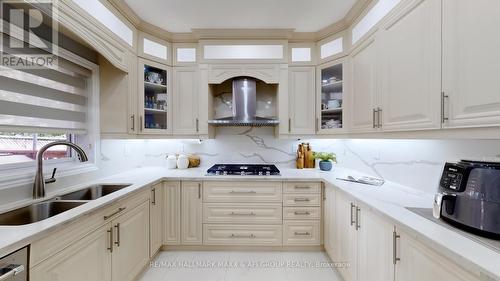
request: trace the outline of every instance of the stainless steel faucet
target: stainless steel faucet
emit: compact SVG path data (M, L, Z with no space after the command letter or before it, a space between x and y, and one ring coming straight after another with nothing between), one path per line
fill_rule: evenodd
M45 183L55 182L55 168L52 177L49 181L44 179L43 168L43 155L46 150L51 147L60 145L67 146L74 149L78 154L80 162L87 162L88 158L86 154L82 148L75 144L67 141L55 141L44 146L39 150L36 157L37 165L37 169L34 181L33 192L33 199L43 198L45 195Z

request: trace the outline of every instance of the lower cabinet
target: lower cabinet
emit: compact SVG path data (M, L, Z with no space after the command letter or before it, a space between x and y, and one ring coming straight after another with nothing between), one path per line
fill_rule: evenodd
M337 192L335 214L337 239L334 247L338 254L333 258L338 262L347 262L349 266L338 270L346 281L357 280L389 281L394 280L394 267L392 257L392 242L394 227L373 213L367 208L363 208L353 200L341 192Z
M150 258L150 205L148 193L145 192L110 207L101 212L90 216L88 220L102 225L82 237L84 228L93 227L85 224L87 219L82 220L83 225L73 224L38 241L34 242L31 246L31 256L40 256L41 261L31 266L30 271L30 280L39 281L65 281L69 280L84 281L90 280L95 281L130 281L137 277L149 262ZM30 263L38 261L31 258ZM73 237L72 241L68 237ZM46 248L49 244L51 248ZM42 252L45 256L41 257Z
M352 200L340 192L336 192L335 203L335 227L336 231L335 248L337 253L335 256L335 262L343 262L348 263L348 266L344 268L339 268L339 272L345 281L352 281L356 280L356 271L357 267L356 262L356 250L357 242L354 213L356 208L354 200Z
M326 184L324 192L323 227L324 246L325 250L330 257L334 260L338 260L336 255L337 251L335 239L337 238L335 221L336 223L335 214L335 188Z
M394 225L341 191L335 191L333 187L326 187L325 194L325 248L332 259L336 262L350 264L345 268L339 268L338 270L345 281L420 281L424 280L469 281L476 281L481 279L466 271L417 240L411 234L397 229ZM335 231L330 225L335 223ZM335 213L331 216L333 208Z
M35 281L66 281L70 280L77 281L86 281L90 280L97 281L111 281L111 266L112 254L108 249L111 243L112 243L109 230L111 227L111 223L100 228L91 234L87 236L30 270L30 280Z
M203 227L202 222L203 218L202 213L203 206L202 205L202 182L183 181L181 184L181 245L201 245L203 241Z
M114 236L113 243L115 247L112 254L112 281L126 281L133 280L144 268L150 260L149 249L149 201L143 203L135 209L114 220L113 222Z
M181 221L181 185L180 181L169 181L164 183L163 200L164 216L163 227L164 225L163 236L163 243L166 245L179 245L181 241L181 233L180 229Z
M358 229L357 234L357 280L390 281L394 280L393 241L394 226L381 218L366 208L357 207L357 225Z
M459 266L451 262L446 258L438 254L414 238L408 233L399 230L397 245L397 264L395 268L395 277L397 281L414 281L427 280L476 281L480 280L480 276L475 276L464 270Z
M163 243L163 198L164 200L163 193L164 189L163 187L163 183L158 183L151 188L150 211L150 258L154 257L161 247Z

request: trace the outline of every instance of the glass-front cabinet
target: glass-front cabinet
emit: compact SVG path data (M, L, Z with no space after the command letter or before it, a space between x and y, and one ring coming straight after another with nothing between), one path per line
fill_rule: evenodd
M318 133L340 133L344 131L345 123L345 112L344 108L345 100L344 89L345 91L344 74L344 61L335 61L318 67L318 71L317 76L319 80L317 103L317 120L316 129Z
M171 102L172 98L171 93L171 71L169 67L164 65L143 59L139 59L139 115L140 133L151 134L168 134L172 132L172 113Z

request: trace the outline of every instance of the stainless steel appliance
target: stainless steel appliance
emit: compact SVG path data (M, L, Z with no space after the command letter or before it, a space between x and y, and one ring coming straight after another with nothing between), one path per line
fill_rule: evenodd
M438 192L435 196L434 202L433 215L436 218L441 218L445 221L455 226L479 235L495 239L500 239L500 163L463 160L457 163L446 163L444 168Z
M280 171L275 165L261 164L216 164L207 170L207 175L244 175L267 176L273 176L280 175Z
M257 103L256 98L257 86L256 79L249 77L241 77L233 79L232 83L232 94L233 116L231 117L222 118L208 121L209 124L221 126L273 126L279 124L279 120L260 117L256 116L256 111Z
M6 256L0 259L0 281L28 281L28 276L27 272L28 268L28 249L27 247Z

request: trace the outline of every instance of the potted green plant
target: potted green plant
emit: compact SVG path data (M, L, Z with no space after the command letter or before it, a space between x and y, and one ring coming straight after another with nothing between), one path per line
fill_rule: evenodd
M322 171L330 171L332 168L332 163L337 163L336 158L336 154L328 152L315 152L314 151L313 156L316 159L320 159L319 166Z

